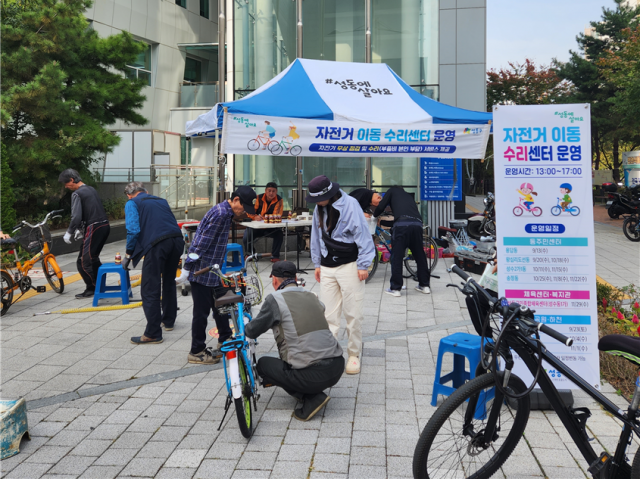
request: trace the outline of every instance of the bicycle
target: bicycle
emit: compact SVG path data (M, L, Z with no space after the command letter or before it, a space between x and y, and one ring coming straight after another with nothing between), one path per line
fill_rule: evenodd
M287 136L283 138L280 142L273 141L268 147L271 153L276 156L278 155L286 148L286 152L294 156L299 156L303 149L298 145L293 145L293 140L290 142L286 141Z
M427 254L427 263L430 273L436 267L438 260L438 246L430 235L430 227L426 224L423 228L425 238L425 244L428 248L429 254ZM403 278L414 278L417 282L417 266L410 250L406 249L403 261L405 267L409 274L403 274ZM378 244L382 244L391 255L391 233L376 225L376 230L374 235L374 243L377 238ZM377 249L372 262L368 269L369 275L365 282L367 284L376 272L380 259L380 255Z
M30 290L35 290L39 293L47 291L45 286L34 287L28 274L38 261L42 260L42 267L45 277L53 290L60 294L64 292L64 284L63 275L54 256L50 251L50 247L52 239L46 223L51 219L59 217L63 210L55 210L47 214L43 221L35 225L30 224L24 220L13 228L13 233L22 230L19 240L22 247L31 253L36 253L32 258L23 262L20 259L17 247L17 241L12 238L8 240L2 240L2 247L15 257L15 265L3 264L0 273L0 279L2 291L1 301L2 307L0 315L4 316L14 301L14 292L20 289L20 297Z
M526 211L531 213L538 218L543 212L540 207L536 207L530 208L523 204L523 198L519 198L519 205L513 208L513 215L520 217Z
M440 405L425 427L416 446L413 461L413 477L435 479L442 477L488 478L498 470L514 451L526 428L530 410L529 394L535 385L539 385L574 442L589 465L588 471L597 479L640 478L640 454L636 454L631 467L628 463L626 452L633 433L640 436L640 422L637 417L640 400L640 379L636 383L636 391L626 413L619 408L546 349L539 338L539 331L570 347L574 340L534 320L534 311L525 306L492 296L455 265L451 270L463 279L463 288L453 284L465 295L474 327L483 340L483 357L476 371L476 377L460 387ZM610 414L624 424L614 456L606 452L597 455L591 445L586 430L586 423L591 414L588 408L569 408L565 406L555 386L543 368L543 361L588 394ZM640 347L633 338L620 335L609 335L602 338L598 346L599 350L622 356L640 366ZM531 386L527 388L522 380L511 372L514 364L512 350L522 359L534 378ZM497 368L499 358L502 369Z
M231 404L235 405L236 415L242 435L246 438L250 438L253 432L253 417L251 407L253 401L254 411L257 412L257 401L260 397L257 388L257 370L255 348L258 343L255 339L246 338L244 331L245 324L252 320L250 309L252 305L258 305L261 298L260 289L254 276L244 277L246 271L235 272L225 275L221 273L219 265L215 264L194 273L195 277L210 271L221 278L223 286L231 288L226 294L219 298L215 299L215 308L221 313L229 313L235 335L229 340L224 342L221 348L225 378L228 393L223 417L218 428L220 430ZM190 258L196 260L198 255L191 253Z
M277 142L267 135L262 135L259 133L255 139L250 140L247 144L247 148L252 151L258 150L261 145L264 145L266 149L270 149L272 144L278 144Z
M637 214L626 217L623 223L622 227L624 235L632 242L640 242L640 215Z
M578 216L580 213L580 208L577 206L571 206L569 205L564 208L564 211L568 212L573 216ZM552 207L551 210L552 215L556 216L560 215L563 210L560 204L560 198L557 198L557 205Z

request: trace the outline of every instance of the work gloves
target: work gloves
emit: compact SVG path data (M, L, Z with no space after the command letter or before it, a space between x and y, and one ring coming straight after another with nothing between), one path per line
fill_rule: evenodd
M66 232L63 238L63 239L65 243L70 244L72 243L71 238L71 233L67 232Z
M188 280L189 275L189 271L183 268L181 271L181 275L180 276L176 278L176 284L179 285L183 284L184 283Z
M79 229L75 231L74 239L77 241L82 239L84 235L83 234L82 230Z
M128 270L131 260L130 254L129 256L128 253L122 261L122 265L123 269Z

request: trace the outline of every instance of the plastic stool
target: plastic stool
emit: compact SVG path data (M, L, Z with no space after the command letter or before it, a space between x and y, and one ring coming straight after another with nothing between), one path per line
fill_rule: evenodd
M241 244L235 243L228 243L226 248L226 252L224 258L223 264L221 267L221 271L223 275L229 272L234 272L241 271L245 266L245 261L244 257L243 248ZM228 258L229 254L231 254L231 262Z
M436 374L433 387L431 405L436 407L438 395L441 394L446 396L450 395L467 381L474 378L476 369L481 359L481 347L482 341L481 337L475 335L459 332L441 339L439 345L438 356L436 368ZM494 397L494 389L480 395L474 416L476 420L486 418L486 411L485 404ZM453 371L441 377L442 360L445 353L454 353L454 366ZM466 371L465 362L466 357L470 365L470 371ZM444 385L451 381L453 387Z
M117 298L121 299L123 305L129 305L129 298L133 297L129 274L129 271L124 269L121 264L111 263L106 263L99 267L96 283L96 289L93 301L93 306L96 307L100 299L113 298ZM114 286L106 286L106 274L120 274L120 285Z

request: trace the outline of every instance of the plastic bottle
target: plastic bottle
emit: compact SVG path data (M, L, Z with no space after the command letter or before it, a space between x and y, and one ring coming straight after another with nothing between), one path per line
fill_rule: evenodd
M122 261L122 258L120 253L118 251L115 256L115 263L116 265L120 265Z

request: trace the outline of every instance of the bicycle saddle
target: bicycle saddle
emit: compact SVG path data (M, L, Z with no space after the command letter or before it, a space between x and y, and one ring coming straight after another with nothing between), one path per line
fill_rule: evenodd
M607 352L613 355L620 356L640 366L640 338L638 338L622 335L606 335L599 340L598 347L599 351Z
M8 239L4 239L0 240L0 243L2 247L12 247L17 244L17 241L13 238L6 238Z
M233 291L229 291L224 295L215 299L215 307L217 308L225 306L232 304L243 302L243 297L232 292Z

